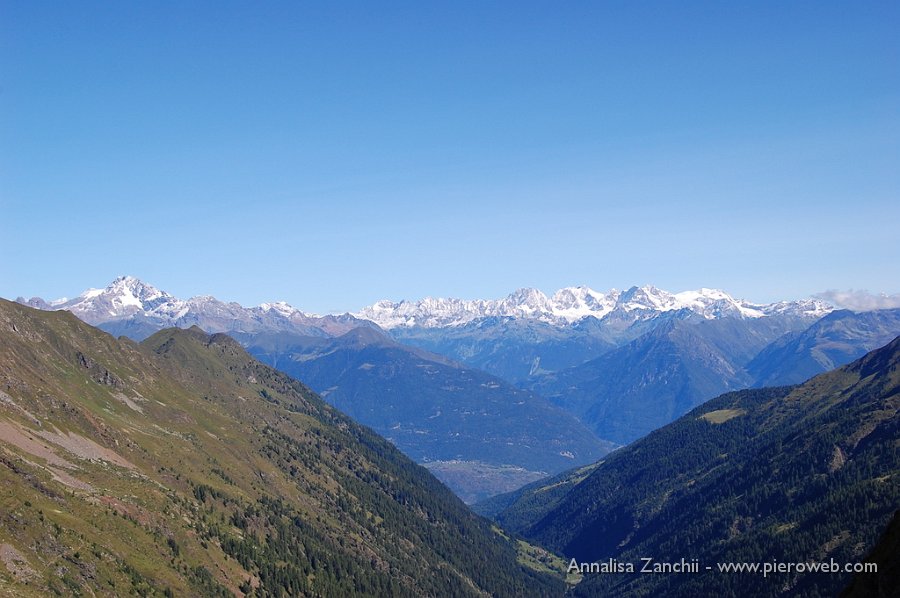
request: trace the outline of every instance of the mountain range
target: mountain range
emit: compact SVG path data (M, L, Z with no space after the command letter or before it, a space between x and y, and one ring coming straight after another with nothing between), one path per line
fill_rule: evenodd
M857 313L836 310L817 300L754 304L710 288L673 294L650 286L600 293L583 286L563 289L549 297L534 289L522 289L501 300L426 299L419 301L381 302L352 314L316 316L279 301L248 308L204 296L182 301L133 277L119 277L104 289L87 291L75 299L49 302L36 298L21 302L44 309L66 309L102 329L138 340L171 325L184 328L196 325L209 332L227 332L257 357L309 383L328 400L395 442L469 501L593 460L615 445L630 443L720 393L746 387L797 382L850 361L900 333L900 310ZM536 426L537 421L554 421L552 426Z
M807 316L821 317L832 309L819 300L789 301L767 304L758 304L735 299L721 290L709 289L671 293L652 286L632 287L625 291L611 290L603 294L584 286L562 288L550 297L535 288L522 288L501 300L471 300L426 298L418 301L380 301L355 313L357 317L372 321L386 329L405 327L438 328L458 326L486 317L508 317L532 319L561 326L577 322L586 317L620 319L624 316L633 321L661 313L686 310L709 319L730 316L755 318L788 313Z
M758 304L735 299L723 291L711 289L671 293L652 286L632 287L624 291L613 290L603 293L581 286L561 289L549 297L537 289L523 288L500 300L425 299L399 302L381 301L353 315L376 323L402 342L443 354L523 386L536 376L579 365L635 338L664 321L689 318L716 319L724 318L761 319L768 317L810 323L833 309L819 300L785 301L768 304Z
M378 323L400 342L439 353L488 372L545 397L573 414L603 439L624 445L675 419L697 405L728 390L801 382L815 375L847 363L900 334L900 309L856 313L833 308L816 299L759 304L735 299L720 290L704 289L673 294L651 286L601 293L585 287L564 288L549 298L535 289L522 289L499 301L426 299L415 302L380 302L355 314Z
M768 304L759 304L735 299L723 291L712 289L671 293L652 286L633 287L625 291L611 290L603 294L584 286L563 288L549 298L538 289L522 288L500 300L423 299L418 301L380 301L353 314L319 316L306 313L284 302L271 302L247 308L233 302L227 303L210 296L198 296L184 301L132 276L121 276L102 289L89 289L74 299L65 298L49 301L36 297L29 300L20 297L17 301L42 310L68 310L93 326L134 320L156 327L187 327L194 325L244 332L282 330L311 335L334 336L371 321L387 331L397 328L443 328L461 326L487 317L527 319L564 327L588 318L632 323L672 312L687 312L709 319L728 317L757 318L779 315L818 319L834 309L819 300L784 301Z
M0 589L24 596L57 593L203 595L562 595L565 563L639 563L648 555L660 563L694 559L712 567L721 562L859 562L867 555L886 566L881 578L799 572L764 576L699 570L693 575L595 574L569 575L574 596L834 595L843 588L860 596L896 579L896 524L888 525L900 501L900 402L900 310L855 313L786 302L770 309L705 311L659 300L655 308L616 309L571 320L496 313L453 325L382 327L357 315L314 316L281 303L246 308L207 297L181 301L130 277L71 301L18 300L46 311L0 300L0 563ZM543 351L518 383L412 343L415 335L455 351L472 341L467 358L516 372L531 349ZM495 526L477 517L428 472L395 450L394 443L470 500L487 497L475 510L495 518ZM358 420L369 419L386 440L334 408L284 372L301 377ZM797 386L746 388L836 367ZM104 329L129 332L143 340L115 339L67 314L66 309ZM577 467L497 497L496 492L569 465ZM583 425L627 446L614 451ZM654 302L638 289L623 304ZM590 343L591 358L572 356ZM500 349L489 360L492 337Z
M726 391L752 386L755 380L745 367L762 350L805 322L779 315L763 318L668 318L635 339L582 364L555 372L543 373L531 380L529 387L574 414L600 436L624 445L675 419L695 406Z
M475 501L577 465L594 461L618 445L598 438L576 418L536 394L442 356L397 343L373 323L349 315L313 316L280 302L247 308L208 297L181 300L133 277L119 277L102 290L90 289L75 299L50 302L37 298L18 302L42 309L66 310L105 331L139 340L163 328L198 326L208 332L228 333L264 362L304 381L322 394L326 400L396 443L401 450L429 468L467 501Z
M753 385L757 387L800 383L819 373L843 365L888 342L900 333L900 309L885 309L858 313L845 310L835 311L820 319L805 330L785 335L763 349L747 365L747 372L753 380Z

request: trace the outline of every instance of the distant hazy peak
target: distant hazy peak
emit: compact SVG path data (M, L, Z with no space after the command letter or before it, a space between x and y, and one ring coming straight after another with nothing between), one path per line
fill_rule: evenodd
M67 310L94 326L112 322L138 320L158 329L173 326L186 328L198 323L204 328L214 332L253 332L263 330L281 330L307 334L314 330L327 336L342 334L352 328L362 325L370 326L369 321L361 322L353 318L329 316L321 317L305 313L283 301L264 303L256 307L244 307L235 302L225 302L208 295L193 297L185 301L131 276L119 276L103 289L89 289L73 299L64 299L48 302L36 297L29 300L19 299L19 303L46 310Z

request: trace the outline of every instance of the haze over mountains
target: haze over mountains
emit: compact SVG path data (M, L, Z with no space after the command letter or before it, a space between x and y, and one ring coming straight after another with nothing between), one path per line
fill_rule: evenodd
M425 351L401 345L375 328L361 327L335 338L293 336L285 333L248 335L234 334L255 357L310 385L334 406L388 438L415 460L424 464L469 503L542 477L601 457L617 445L601 441L575 417L532 392L516 388L504 380Z
M806 330L784 336L761 351L746 367L757 387L799 383L824 370L829 370L849 362L862 354L884 345L894 338L900 329L900 309L884 309L857 313L845 310L835 311L817 321Z
M429 466L460 495L472 501L597 458L617 444L627 444L723 392L746 387L797 382L850 361L900 333L900 309L858 313L835 310L819 300L783 301L764 305L736 299L712 288L673 294L650 286L601 293L586 287L563 288L550 297L534 289L521 289L501 300L424 299L420 301L379 302L354 314L316 316L279 301L247 308L206 296L183 301L132 277L120 277L103 289L87 291L75 299L47 302L38 298L23 302L42 309L66 309L102 329L139 340L163 328L199 326L206 331L230 333L260 359L307 382L334 404L397 443L403 451Z
M762 350L785 335L806 328L809 318L777 315L763 318L736 318L702 319L694 317L666 319L642 335L587 362L555 372L544 373L533 378L527 386L577 415L600 436L622 444L630 442L671 421L703 401L727 391L753 386L755 380L748 370L749 362ZM780 369L782 365L773 362L773 369ZM847 356L847 361L865 352ZM826 370L823 366L809 375Z

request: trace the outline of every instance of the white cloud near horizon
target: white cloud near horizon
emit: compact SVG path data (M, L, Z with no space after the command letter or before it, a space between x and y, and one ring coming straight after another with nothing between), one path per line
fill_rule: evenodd
M813 296L841 308L848 309L855 311L869 311L883 309L900 308L900 293L889 295L883 293L875 294L865 290L855 290L851 289L846 291L828 290Z

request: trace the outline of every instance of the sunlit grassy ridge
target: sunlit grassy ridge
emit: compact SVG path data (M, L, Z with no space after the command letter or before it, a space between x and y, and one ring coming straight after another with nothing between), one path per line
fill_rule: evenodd
M361 595L546 595L560 592L562 584L517 563L516 545L495 533L422 468L407 459L383 439L329 407L303 385L251 359L238 344L225 335L208 336L198 329L162 331L139 345L108 336L65 313L39 312L2 300L0 316L0 592L12 595L130 595Z

